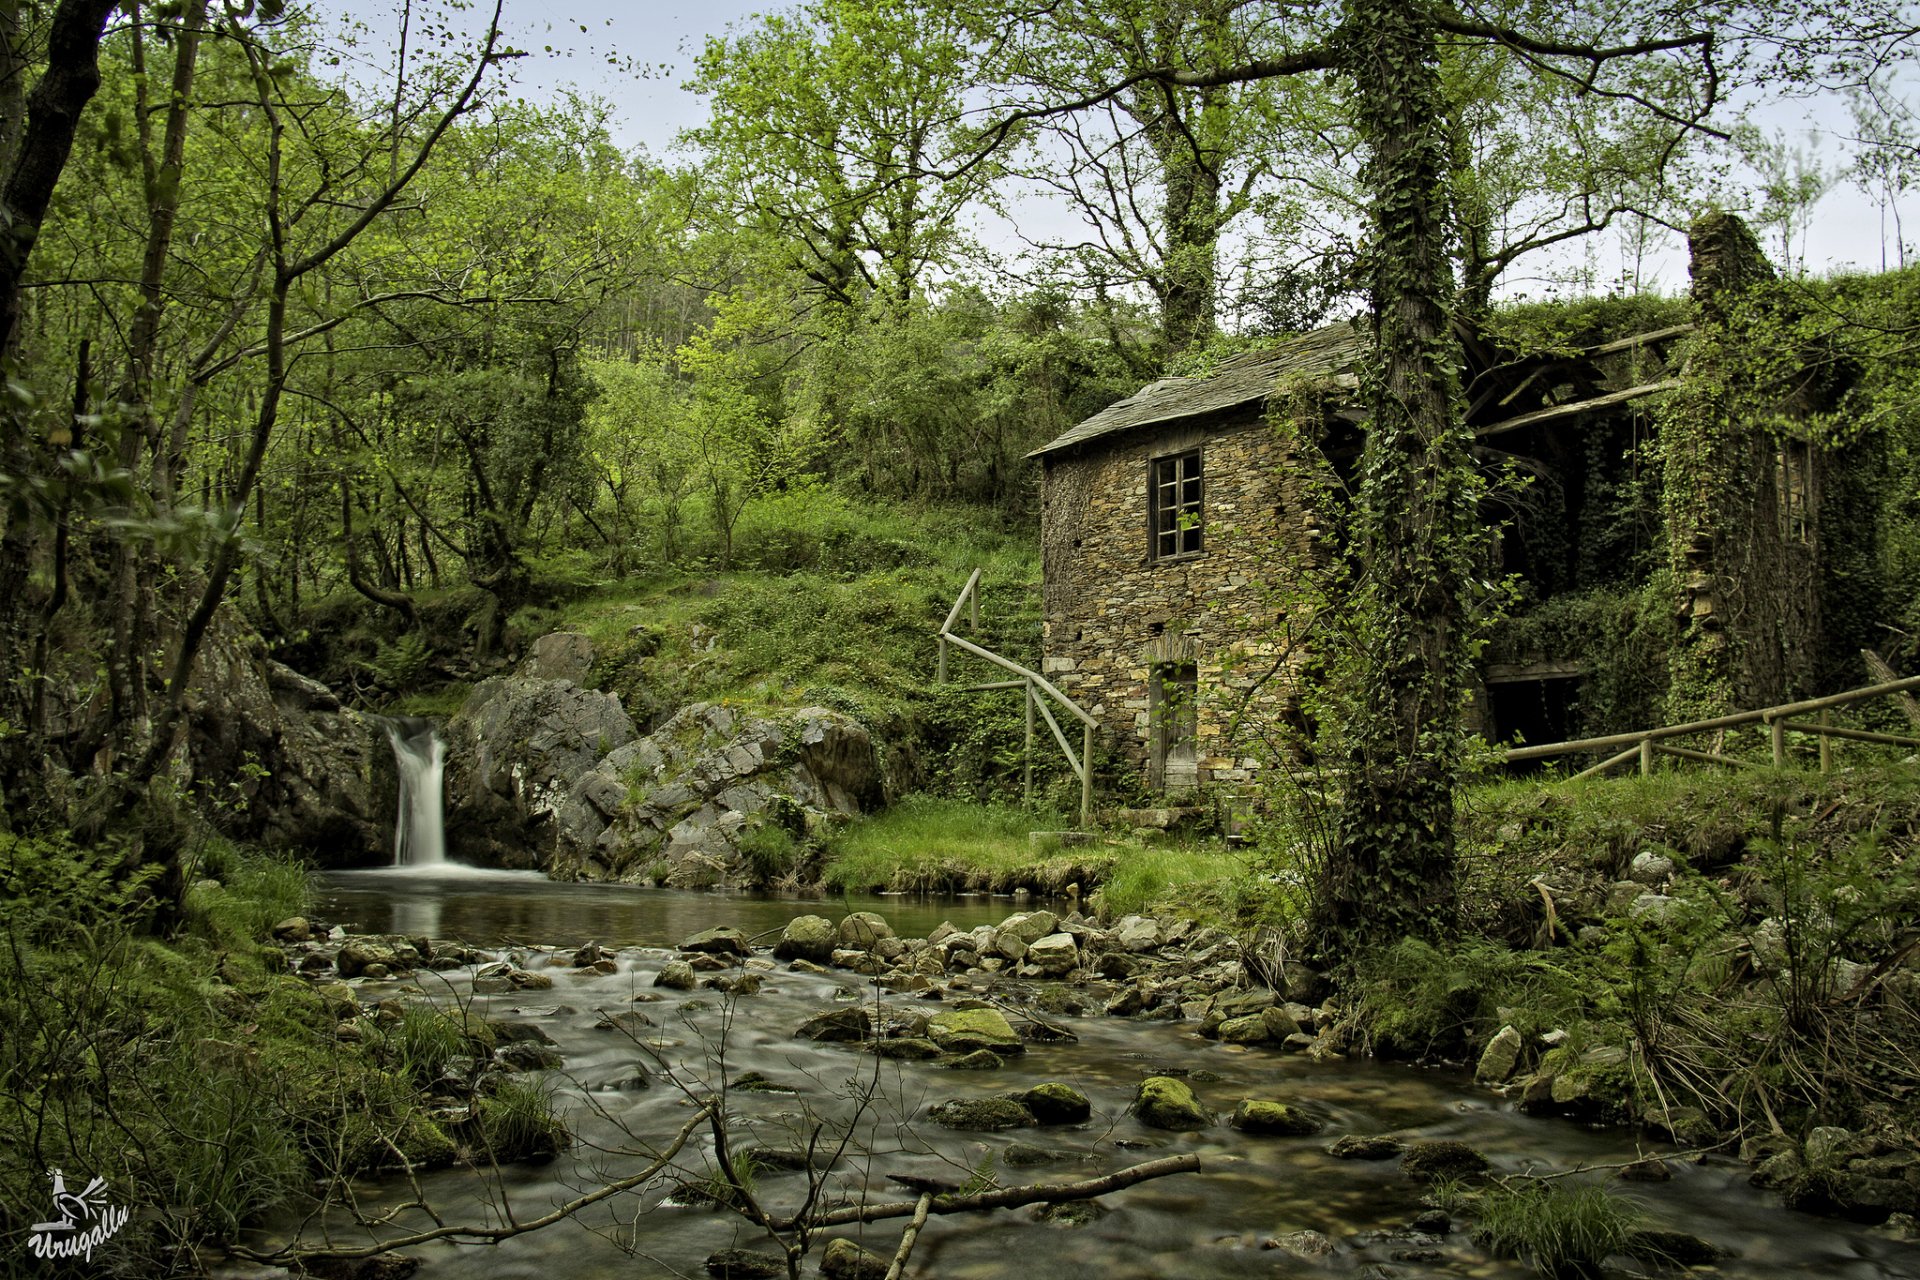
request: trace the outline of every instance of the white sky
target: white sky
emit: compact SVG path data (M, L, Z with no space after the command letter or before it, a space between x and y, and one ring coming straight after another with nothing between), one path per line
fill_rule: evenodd
M685 162L692 158L673 149L675 135L705 119L703 100L681 87L705 39L781 4L739 0L506 0L508 39L535 55L516 62L513 75L527 98L545 99L573 87L612 103L615 140L626 147L643 147L657 161ZM1890 266L1898 259L1890 222L1883 238L1881 208L1842 177L1821 201L1794 252L1812 274L1880 267L1883 251ZM1748 117L1769 133L1783 132L1831 169L1841 165L1850 120L1842 103L1828 102L1809 109L1804 102L1763 107ZM1598 292L1622 271L1623 251L1619 237L1600 236L1543 268L1562 271L1584 266ZM1078 227L1062 208L1036 199L1020 199L1009 206L1021 229L1034 239L1078 239ZM1670 293L1686 286L1684 248L1671 238L1641 267L1645 283ZM376 32L392 30L396 0L318 0L344 18L364 21ZM985 225L978 232L989 246L1011 254L1019 245L1012 227ZM1903 206L1908 244L1920 241L1920 206L1910 194ZM1505 293L1543 291L1538 275L1508 280ZM614 70L605 61L610 54L650 69L645 75ZM491 5L481 0L467 16L477 31ZM1762 235L1772 256L1779 261L1779 237Z

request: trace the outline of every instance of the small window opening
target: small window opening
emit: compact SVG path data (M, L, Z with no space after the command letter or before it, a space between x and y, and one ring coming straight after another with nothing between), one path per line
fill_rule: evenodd
M1196 449L1152 460L1150 466L1150 521L1152 533L1152 556L1157 560L1199 553L1202 549L1203 495L1201 450Z

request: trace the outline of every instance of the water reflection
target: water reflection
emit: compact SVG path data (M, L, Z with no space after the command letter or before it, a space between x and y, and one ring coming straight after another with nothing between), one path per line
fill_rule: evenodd
M945 919L962 928L999 921L1016 908L1012 900L982 895L948 899L862 895L809 899L651 889L634 886L554 882L536 872L483 870L448 864L432 869L397 867L330 873L322 879L315 907L323 918L353 931L446 937L481 945L532 944L577 946L591 939L608 946L669 945L699 930L725 924L754 933L778 929L796 915L815 913L835 918L854 910L879 911L902 936L923 936Z

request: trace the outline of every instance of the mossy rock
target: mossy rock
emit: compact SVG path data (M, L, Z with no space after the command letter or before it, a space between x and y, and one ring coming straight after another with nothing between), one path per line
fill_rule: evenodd
M1060 1124L1079 1123L1091 1119L1090 1101L1078 1090L1060 1082L1048 1082L1016 1095L1012 1099L1026 1107L1041 1124Z
M1375 1161L1389 1159L1399 1156L1405 1151L1405 1143L1387 1135L1350 1135L1343 1135L1328 1147L1328 1154L1336 1158Z
M820 1265L820 1274L831 1280L885 1280L889 1267L887 1260L852 1241L842 1238L834 1238L827 1243Z
M1000 1056L990 1050L980 1049L960 1056L944 1064L949 1070L999 1070L1004 1064Z
M983 1049L1007 1056L1023 1053L1025 1046L1006 1019L998 1010L988 1007L943 1010L928 1019L928 1035L944 1051L956 1053L968 1053Z
M993 1131L1035 1126L1038 1122L1032 1112L1018 1101L1004 1098L953 1099L936 1105L929 1110L928 1117L944 1128L964 1130Z
M1461 1178L1481 1173L1490 1168L1490 1163L1483 1154L1467 1143L1451 1140L1416 1142L1408 1148L1401 1162L1402 1171L1410 1176L1431 1180Z
M942 1057L942 1051L932 1040L920 1037L905 1037L903 1038L871 1041L866 1046L866 1050L886 1059L921 1061Z
M1173 1131L1192 1131L1210 1127L1213 1122L1211 1115L1202 1107L1190 1087L1184 1081L1166 1076L1152 1076L1143 1081L1132 1107L1133 1114L1142 1123L1150 1127Z
M1244 1099L1238 1105L1230 1120L1231 1127L1249 1134L1263 1136L1308 1136L1319 1132L1323 1127L1320 1121L1308 1115L1291 1105L1271 1100Z
M1257 1013L1222 1021L1216 1030L1221 1043L1242 1045L1268 1043L1271 1039L1270 1029L1264 1014Z

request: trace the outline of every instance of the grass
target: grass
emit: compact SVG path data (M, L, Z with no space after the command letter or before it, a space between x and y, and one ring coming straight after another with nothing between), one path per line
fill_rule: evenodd
M1029 835L1071 825L1059 815L1004 805L983 804L924 796L909 796L883 812L853 823L830 842L823 878L831 888L851 892L880 888L911 891L1004 890L1023 886L1056 893L1075 883L1088 892L1099 884L1098 906L1112 916L1165 908L1189 910L1214 904L1247 877L1244 861L1237 853L1215 844L1185 843L1147 844L1136 838L1106 837L1085 845L1036 845Z
M1623 1250L1640 1217L1637 1203L1597 1185L1534 1184L1513 1188L1495 1185L1480 1200L1476 1235L1494 1254L1524 1258L1549 1280L1567 1280L1600 1275L1603 1260Z

